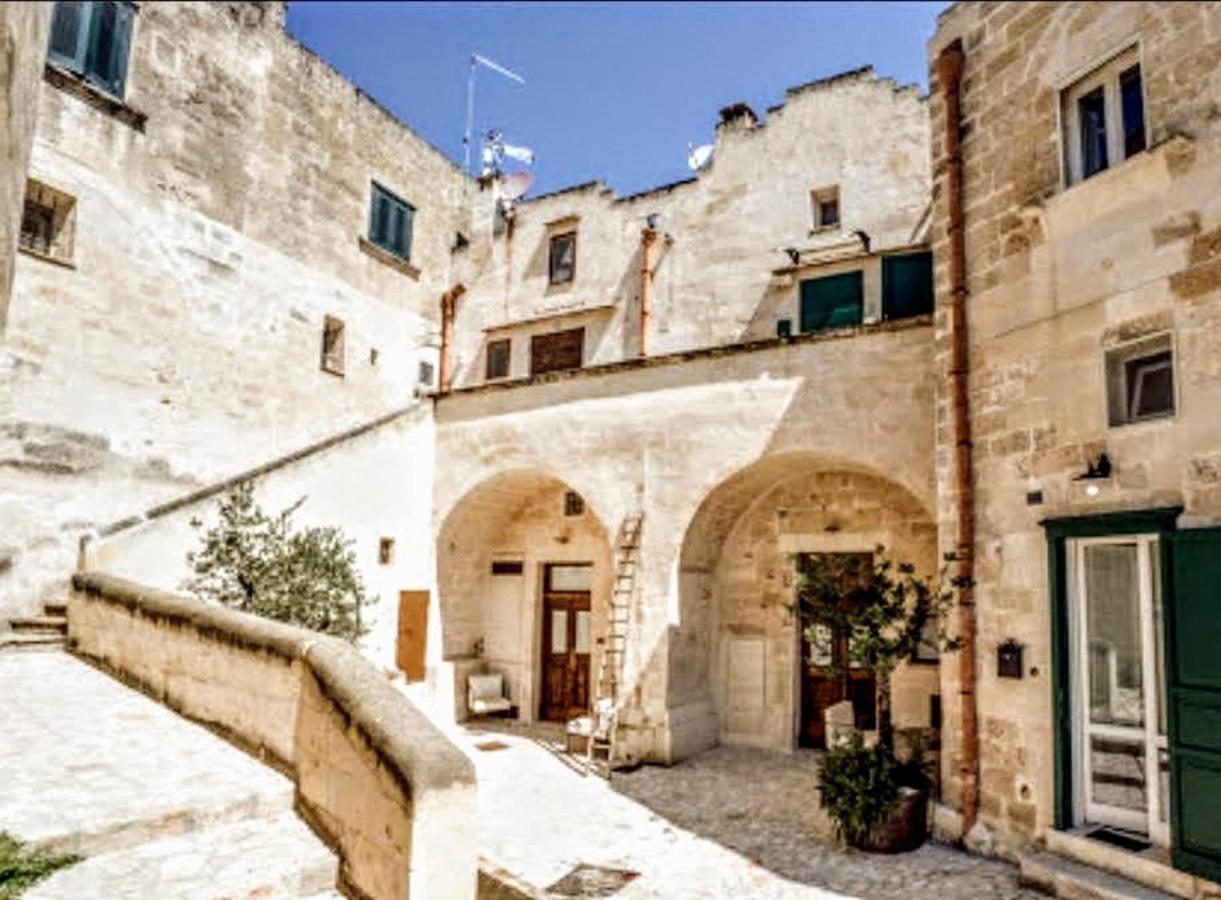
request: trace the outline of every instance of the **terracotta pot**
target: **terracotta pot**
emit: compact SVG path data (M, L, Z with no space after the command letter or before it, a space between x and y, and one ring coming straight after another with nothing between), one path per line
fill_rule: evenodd
M858 849L880 853L900 853L915 850L926 841L928 830L928 790L902 787L899 790L899 800L889 819L877 828L870 836L853 843Z

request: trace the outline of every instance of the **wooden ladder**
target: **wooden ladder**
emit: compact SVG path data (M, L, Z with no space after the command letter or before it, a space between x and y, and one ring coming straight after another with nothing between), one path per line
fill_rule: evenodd
M628 629L636 585L643 514L635 513L627 516L622 522L616 540L616 554L614 578L610 601L608 628L596 683L596 697L591 714L591 734L588 746L588 759L591 769L604 772L608 777L614 761L614 748L620 680L622 676ZM605 733L600 733L599 720L607 708L606 716L610 721Z

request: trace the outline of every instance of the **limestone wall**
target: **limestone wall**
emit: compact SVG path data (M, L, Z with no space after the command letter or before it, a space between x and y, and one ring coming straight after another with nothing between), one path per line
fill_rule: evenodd
M0 218L0 338L4 332L25 188L25 180L34 133L38 106L37 102L50 20L50 3L28 3L24 4L5 4L0 10L0 174L0 210L5 211Z
M268 471L252 474L256 501L271 515L305 500L293 517L297 527L337 525L352 542L351 549L371 604L362 611L362 620L369 629L360 646L371 660L387 669L395 669L399 595L402 590L428 590L432 583L433 547L429 525L434 436L430 407L412 409L366 431ZM121 576L161 590L181 591L190 572L186 554L200 545L203 532L214 525L223 491L174 505L170 511L154 510L148 519L88 542L84 563L90 570ZM388 563L379 559L380 541L387 537L395 542Z
M1186 525L1221 522L1221 438L1215 414L1221 407L1221 261L1217 236L1221 223L1221 127L1214 112L1221 97L1221 8L1212 3L961 3L944 13L929 49L931 60L948 42L961 37L965 52L963 103L965 207L977 533L982 815L1012 847L1050 828L1053 811L1053 726L1046 542L1039 521L1047 517L1183 504ZM1081 183L1064 188L1058 90L1133 43L1139 47L1149 149ZM1135 336L1166 331L1173 335L1177 403L1175 416L1134 425L1108 427L1104 351ZM934 86L931 109L937 203L933 227L940 308L947 305L942 104ZM953 542L954 529L949 419L944 393L938 407L938 476L943 540ZM947 717L945 773L950 800L957 800L956 670L942 668ZM1011 637L1025 644L1025 678L996 678L996 645ZM1114 464L1114 475L1091 497L1075 478L1104 450ZM1042 502L1032 506L1026 495L1041 491Z
M282 30L282 4L161 3L141 5L136 15L126 93L118 112L58 80L41 82L30 176L75 198L75 248L67 265L19 254L0 371L0 394L6 397L0 433L0 516L13 568L0 582L0 612L30 611L62 582L79 532L243 470L411 402L422 362L436 365L436 300L450 281L449 248L463 220L462 177L454 165ZM405 272L362 248L373 178L416 205L411 259L418 272ZM344 377L320 370L324 317L335 316L346 322Z
M708 672L709 623L699 594L680 570L680 553L703 501L720 485L765 460L765 477L747 484L744 492L753 500L773 488L798 456L806 471L851 469L876 475L933 509L932 427L933 379L930 330L924 320L913 321L728 350L713 350L540 378L534 384L459 390L437 403L437 457L441 460L434 487L434 528L439 529L478 487L518 471L563 484L580 493L607 533L615 534L625 517L641 511L644 516L636 601L629 626L623 697L629 709L620 720L633 735L625 746L638 756L667 761L716 742L718 731L707 678L701 694L684 690L692 672ZM465 554L494 546L478 530L456 536ZM452 574L442 568L438 619L452 604L445 591ZM430 663L440 665L442 647L432 646ZM694 538L704 547L719 546L711 536ZM455 557L452 565L469 565L469 557Z
M189 717L206 724L249 751L285 770L296 782L296 808L340 856L342 885L375 900L411 897L474 897L476 888L475 781L471 762L344 642L256 617L196 603L113 577L94 573L76 576L68 604L69 644L75 651Z
M927 108L917 91L863 70L789 89L782 104L769 110L765 125L746 113L717 127L714 161L693 180L622 198L598 182L519 202L511 226L494 235L491 190L477 192L472 203L473 243L456 257L456 271L469 288L459 304L456 324L458 385L484 382L487 340L511 337L513 376L528 373L530 335L584 325L586 362L610 362L639 354L640 233L649 215L659 214L650 352L660 353L776 336L778 319L791 318L797 331L798 280L850 268L865 268L867 320L881 316L878 258L862 256L855 230L867 232L873 252L924 242L929 185ZM548 284L549 237L572 230L577 234L575 277L569 285ZM828 230L814 230L811 191L833 186L839 188L841 224ZM782 247L807 250L802 263L814 263L831 248L857 257L850 265L773 274L792 265Z

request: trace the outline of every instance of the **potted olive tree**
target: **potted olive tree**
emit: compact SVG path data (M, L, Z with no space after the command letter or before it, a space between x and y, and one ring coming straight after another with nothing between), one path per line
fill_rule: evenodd
M855 847L882 852L900 852L918 847L926 837L928 796L931 783L924 770L921 746L911 746L902 760L896 755L891 696L891 676L901 663L914 657L922 643L935 643L940 651L956 650L957 641L946 636L945 623L959 585L957 580L941 580L948 588L918 575L912 563L891 561L880 545L872 555L840 553L800 556L795 599L792 609L807 640L816 647L830 635L847 635L848 656L831 655L832 667L858 666L872 673L876 682L877 742L868 747L858 732L848 743L829 748L819 775L821 803L831 817L840 838Z

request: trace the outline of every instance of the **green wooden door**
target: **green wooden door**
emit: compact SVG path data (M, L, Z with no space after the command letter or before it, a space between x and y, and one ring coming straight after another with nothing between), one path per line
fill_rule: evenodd
M1171 545L1172 588L1166 625L1169 668L1172 835L1172 856L1175 867L1215 880L1221 880L1221 528L1183 530L1173 534Z
M800 325L802 333L860 324L863 320L863 274L860 270L801 282Z
M884 257L882 261L882 318L888 320L924 315L933 312L933 272L931 251Z

